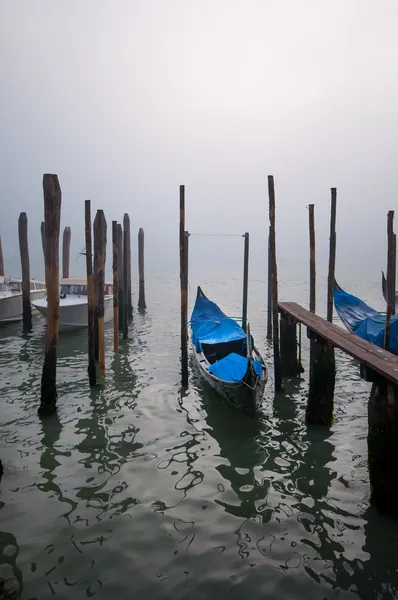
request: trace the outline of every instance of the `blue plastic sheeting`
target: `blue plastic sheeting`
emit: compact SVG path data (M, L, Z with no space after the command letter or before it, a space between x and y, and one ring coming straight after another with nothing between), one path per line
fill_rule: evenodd
M367 318L362 321L355 330L355 334L364 339L384 349L385 324L386 320L386 315L377 314L377 316ZM390 351L396 354L398 331L398 317L391 317L390 336Z
M248 358L235 353L231 353L226 357L212 364L209 369L209 372L220 379L229 382L238 382L242 381L247 371L248 365Z
M248 358L235 353L231 353L226 357L212 364L209 368L209 372L221 380L229 382L241 382L246 374L248 366ZM258 376L261 377L262 371L262 366L261 361L255 359L252 363L255 371Z
M366 304L358 298L341 290L336 290L334 293L334 302L337 313L341 319L351 331L355 331L356 329L363 320L367 318L372 318L378 316L380 313Z
M198 352L202 351L202 344L212 344L225 343L245 339L246 335L241 326L235 321L227 317L215 303L203 296L197 297L191 318L192 339Z

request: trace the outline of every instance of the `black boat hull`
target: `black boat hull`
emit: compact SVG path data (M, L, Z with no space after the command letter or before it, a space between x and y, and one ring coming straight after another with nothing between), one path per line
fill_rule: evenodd
M230 382L224 381L212 375L207 369L208 364L203 353L197 352L193 343L192 348L195 365L199 374L203 380L225 400L243 412L250 416L255 416L261 404L268 375L267 369L265 364L258 352L254 349L263 366L261 377L257 377L250 366L244 378L241 382Z

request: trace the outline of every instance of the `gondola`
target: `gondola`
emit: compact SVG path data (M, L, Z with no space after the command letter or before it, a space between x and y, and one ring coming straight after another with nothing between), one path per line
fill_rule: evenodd
M349 331L362 338L384 349L385 327L386 317L385 313L376 310L368 305L357 297L345 292L335 281L334 292L334 303L336 311L344 325ZM398 326L398 317L392 317L390 325L390 351L396 354L397 348Z
M382 291L385 302L387 302L387 280L386 280L384 272L382 272ZM395 292L395 314L398 314L398 295L396 291Z
M216 304L207 298L200 287L198 287L196 300L191 317L191 337L194 359L201 377L221 396L237 408L249 415L254 416L260 406L268 376L267 366L253 342L249 324L246 332L235 320L226 316Z

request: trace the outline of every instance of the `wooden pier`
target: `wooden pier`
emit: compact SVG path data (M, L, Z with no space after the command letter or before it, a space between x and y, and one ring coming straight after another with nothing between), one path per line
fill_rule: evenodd
M313 313L294 302L281 302L279 305L279 312L290 316L296 323L300 323L308 328L316 337L320 337L325 340L332 346L341 350L348 354L367 368L361 370L364 379L368 381L374 381L374 372L393 383L398 384L398 356L387 351L328 321Z

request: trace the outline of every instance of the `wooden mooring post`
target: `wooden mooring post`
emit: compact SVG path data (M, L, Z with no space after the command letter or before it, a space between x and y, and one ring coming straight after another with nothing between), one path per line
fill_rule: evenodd
M70 256L71 231L71 227L65 227L63 234L63 252L62 257L63 271L62 278L69 278Z
M275 218L275 199L274 180L271 174L268 179L269 210L270 232L270 251L272 299L273 329L273 347L274 369L274 382L275 392L282 392L281 363L279 349L279 336L278 295L277 272L276 249Z
M128 274L129 270L129 247L130 225L129 217L125 213L123 220L123 339L127 339L128 335L129 304L128 295L129 297L128 284L129 278ZM130 293L130 300L131 298L131 291Z
M41 403L39 409L39 414L52 414L56 409L57 394L56 381L57 349L59 326L59 249L61 202L61 190L57 175L53 174L44 174L43 179L45 226L45 259L46 269L47 303L48 311L44 362L41 383Z
M271 226L269 227L268 248L268 269L267 300L267 339L271 341L272 339L272 294L272 271L270 243L271 243Z
M384 342L384 348L388 351L390 348L391 317L395 314L395 292L396 270L396 248L395 237L393 227L394 215L394 211L388 211L387 224L387 239L388 243L387 262L387 303L386 318Z
M249 258L249 234L247 231L244 236L244 258L243 281L243 292L242 315L242 329L246 332L247 321L248 301L248 280Z
M96 215L94 222L94 282L96 286L95 301L95 312L97 315L97 342L99 371L102 378L105 374L105 353L104 330L104 309L105 277L106 247L107 237L106 232L107 226L103 210L98 209Z
M90 386L94 387L96 384L95 347L94 305L94 291L93 268L92 245L91 209L91 200L85 200L85 233L86 255L87 288L88 298L88 373Z
M118 281L119 285L118 289L119 299L118 306L119 304L119 331L123 331L124 315L124 278L123 257L124 253L123 248L123 229L121 224L117 224L117 229L118 256Z
M315 242L315 235L314 212L314 205L310 204L308 208L309 210L309 229L310 251L310 291L309 308L310 312L315 313L316 311L316 275Z
M145 287L145 282L144 259L144 230L140 227L138 235L138 256L139 278L139 295L138 306L139 310L146 310Z
M118 302L119 298L118 271L118 249L117 222L112 220L112 237L113 259L112 263L113 267L113 301L114 321L113 325L114 337L114 352L118 352L119 346L119 313Z
M28 332L32 327L32 318L30 298L30 267L28 241L28 227L27 216L25 212L21 212L19 217L18 224L19 243L20 251L22 274L22 299L23 329Z
M131 264L131 247L130 224L130 220L129 215L125 212L123 221L124 235L124 241L125 251L124 258L126 259L127 269L127 276L125 284L126 288L127 315L128 319L133 319L132 292L132 287Z
M187 254L185 247L185 185L180 185L179 201L180 209L179 246L180 244L180 279L181 301L181 319L180 323L181 327L181 378L183 387L188 385L188 343L187 320L187 290L188 286L187 275L187 266L186 262Z
M0 235L0 277L4 277L4 265L3 254L1 237Z

